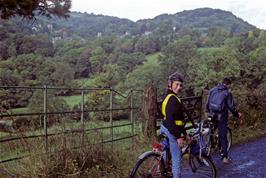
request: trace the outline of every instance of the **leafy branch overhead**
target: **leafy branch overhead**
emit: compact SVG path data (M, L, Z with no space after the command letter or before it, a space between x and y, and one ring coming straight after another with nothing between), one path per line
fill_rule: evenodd
M37 15L41 15L45 16L50 17L54 15L61 17L69 17L70 10L71 4L71 0L0 0L0 18L4 19L8 19L14 16L19 16L31 19L35 17Z

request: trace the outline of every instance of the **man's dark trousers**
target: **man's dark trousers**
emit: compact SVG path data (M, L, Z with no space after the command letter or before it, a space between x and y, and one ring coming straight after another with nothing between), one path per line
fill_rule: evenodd
M228 156L227 148L228 146L227 134L228 130L227 127L228 117L228 113L221 113L221 115L218 121L217 122L219 136L219 140L221 145L222 156L223 158Z

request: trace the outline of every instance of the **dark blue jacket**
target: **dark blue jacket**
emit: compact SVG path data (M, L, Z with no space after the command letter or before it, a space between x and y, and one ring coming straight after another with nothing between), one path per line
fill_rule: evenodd
M220 91L218 92L224 92L225 96L224 100L225 104L225 108L220 114L224 115L228 115L228 111L229 109L231 113L232 113L234 117L239 117L238 112L236 108L236 104L235 104L233 96L231 92L229 92L229 90L227 86L223 84L218 84L218 85L211 89L210 89L209 93L209 97L213 91L218 90ZM207 111L207 112L211 113L212 112L209 108L209 99L208 99L206 107Z

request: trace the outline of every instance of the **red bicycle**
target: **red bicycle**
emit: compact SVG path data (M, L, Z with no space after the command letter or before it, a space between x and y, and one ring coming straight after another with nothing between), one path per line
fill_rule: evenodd
M216 169L214 164L210 158L205 153L205 148L204 141L202 135L202 122L200 122L190 135L192 138L192 142L188 143L182 150L182 170L181 176L184 177L207 178L216 178ZM138 160L131 173L130 178L168 178L172 177L171 160L169 146L165 146L164 142L167 141L167 137L160 135L159 138L161 137L160 142L157 142L152 145L152 151L148 151L140 155ZM163 153L166 152L166 160L163 159Z

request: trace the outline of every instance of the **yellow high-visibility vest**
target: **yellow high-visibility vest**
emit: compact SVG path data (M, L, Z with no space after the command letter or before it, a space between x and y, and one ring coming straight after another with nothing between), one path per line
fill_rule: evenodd
M166 118L166 106L171 96L172 96L176 97L179 102L181 103L180 97L179 99L175 94L168 94L164 100L162 104L162 113L164 117L164 121ZM180 126L184 125L183 124L183 121L179 119L175 119L174 121L175 125Z

